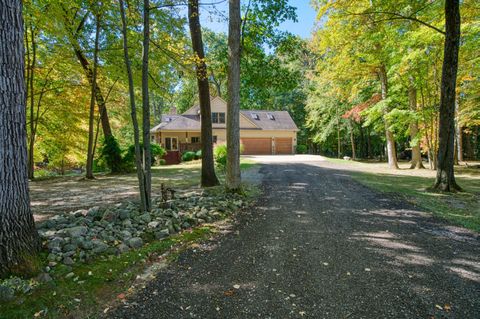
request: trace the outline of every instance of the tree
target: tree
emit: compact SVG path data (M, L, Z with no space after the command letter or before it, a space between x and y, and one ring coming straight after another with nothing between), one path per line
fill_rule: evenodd
M86 179L93 179L93 164L94 156L93 152L94 144L94 126L95 96L97 80L98 53L99 49L100 18L100 15L98 12L95 17L96 24L95 27L95 35L94 56L91 86L91 94L89 114L88 145L86 167Z
M461 190L455 181L454 172L454 152L455 130L455 112L456 82L458 66L458 58L460 38L460 15L459 0L445 0L445 20L446 30L444 48L444 57L442 71L442 76L440 100L439 131L439 144L437 173L434 188L438 190L450 192Z
M149 91L149 55L150 33L150 4L149 0L143 0L143 43L142 66L142 95L143 123L142 127L143 139L143 157L144 155L143 164L144 184L145 200L145 211L151 211L151 160L150 137L150 114Z
M228 43L229 51L228 85L227 134L227 154L226 183L227 189L231 191L238 191L241 182L240 161L240 108L240 72L241 50L240 44L241 30L240 0L229 0L229 30Z
M196 69L196 73L200 106L202 151L202 160L201 183L202 187L211 187L220 184L215 174L213 154L213 148L211 111L209 87L208 75L204 52L201 28L199 16L199 0L188 0L188 18Z
M40 242L30 207L27 170L26 121L25 106L24 52L22 8L21 0L0 0L0 43L10 45L0 45L0 60L2 64L0 71L0 90L2 98L0 98L0 234L0 276L4 276L10 273L32 271L33 261L40 248Z

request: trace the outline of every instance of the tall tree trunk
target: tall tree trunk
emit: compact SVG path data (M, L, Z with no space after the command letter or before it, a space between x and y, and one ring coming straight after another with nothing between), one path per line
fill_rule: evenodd
M120 9L122 24L123 46L124 56L124 60L127 72L128 80L129 94L131 111L131 115L134 133L135 157L137 177L138 179L141 204L142 211L146 211L146 198L142 160L140 144L139 128L138 123L136 109L135 96L134 89L133 76L131 68L131 63L128 51L127 26L124 4L124 0L119 0Z
M35 129L34 100L34 78L36 63L36 46L37 48L35 33L33 28L30 24L30 36L32 59L28 58L29 62L29 69L27 83L27 94L29 98L30 102L30 133L28 147L28 176L32 181L34 178L34 153L35 133ZM26 33L27 43L27 49L28 47L28 33Z
M356 160L356 149L355 145L354 130L354 125L353 120L350 120L350 138L352 153L352 159L355 160Z
M149 76L148 72L149 68L149 54L150 32L150 7L149 0L144 0L143 13L143 44L142 67L142 97L143 119L143 153L144 159L143 163L144 171L145 205L145 211L151 211L151 160L150 137L150 114L149 91Z
M94 122L95 100L96 84L98 60L99 41L100 25L100 16L97 14L95 18L96 22L94 52L93 71L91 85L91 94L89 114L89 122L88 141L88 145L86 167L86 179L93 179L93 153L94 131Z
M422 161L420 146L420 142L418 136L419 129L418 124L417 118L411 122L410 127L410 145L412 149L411 169L424 169ZM417 112L417 91L413 84L413 83L409 86L408 93L410 110L415 113ZM413 81L411 78L411 82Z
M385 128L387 147L387 155L389 167L392 169L400 169L397 162L396 149L395 142L393 132L390 130L389 123L385 117L387 112L385 110L384 118ZM388 84L386 70L384 64L379 68L379 72L378 72L381 84L381 90L382 100L386 99L388 95Z
M434 188L442 191L453 192L461 189L456 183L454 175L454 151L455 129L455 111L456 81L458 65L458 55L460 36L460 19L459 0L447 0L445 3L445 11L446 31L442 72L440 103L439 134L438 162L437 167L437 174Z
M241 49L240 45L241 27L240 0L229 0L229 21L228 52L229 56L228 79L228 98L227 121L227 156L226 183L227 189L231 191L237 191L240 187L241 180L240 161L240 110L240 67Z
M30 207L27 170L26 117L26 98L24 72L24 49L22 9L22 2L18 0L0 0L0 43L9 45L0 45L0 60L3 64L0 68L0 90L1 94L0 103L0 240L0 278L12 273L21 273L35 271L35 257L40 248L40 242Z
M460 121L459 114L459 109L460 107L459 98L457 94L456 103L456 114L457 119L456 122L456 147L457 155L456 157L457 161L462 162L464 161L463 154L463 127Z
M202 150L202 161L201 184L204 187L211 187L219 184L214 168L212 131L211 110L208 78L201 29L199 17L199 0L188 0L188 13L189 25L192 41L192 45L195 56L197 82L199 90L199 98L201 114L201 128Z
M339 107L337 104L336 109L337 127L337 158L341 158L341 146L340 129L340 118L339 111Z

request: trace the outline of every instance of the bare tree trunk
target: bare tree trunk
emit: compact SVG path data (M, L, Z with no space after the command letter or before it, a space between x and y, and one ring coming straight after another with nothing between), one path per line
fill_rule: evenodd
M28 159L28 176L32 181L34 178L34 152L35 134L35 130L34 117L35 119L34 110L34 78L36 62L36 39L34 31L32 26L30 24L30 30L32 55L31 62L29 57L29 69L27 83L27 93L30 100L30 129ZM27 49L28 47L28 33L26 33L27 43Z
M418 136L419 129L418 128L418 122L416 119L411 122L410 127L410 145L412 149L411 169L424 169L422 161L420 146L420 142ZM408 90L409 103L411 111L417 113L417 91L412 82ZM410 80L413 82L413 79Z
M455 129L455 97L456 81L458 66L458 55L460 36L460 19L459 0L447 0L445 3L445 10L446 32L444 50L444 57L442 71L442 75L440 103L439 134L438 164L437 169L437 174L434 188L442 191L453 192L461 189L456 183L454 175L454 151Z
M150 7L149 0L144 0L143 13L143 44L142 67L142 96L143 118L143 139L144 171L145 211L151 211L151 160L150 137L150 115L149 92L149 77L148 73L149 67L149 54L150 32Z
M30 207L27 170L26 117L26 101L24 65L24 49L22 9L22 2L18 0L0 0L0 43L9 45L0 45L0 60L3 65L0 69L0 90L2 94L0 100L0 149L0 278L13 273L28 273L36 270L35 256L40 251L40 240L36 230L32 213Z
M240 67L241 49L240 45L241 27L240 0L229 0L229 22L228 51L229 57L228 80L228 98L227 121L227 156L226 183L227 189L231 191L238 191L241 183L240 158L240 130L239 125L240 99Z
M389 127L389 123L384 117L385 128L387 147L387 155L389 167L392 169L400 169L397 162L396 149L395 143L394 136ZM379 72L378 72L381 84L381 90L382 100L386 100L388 93L388 86L386 70L384 64L379 68Z
M93 172L93 152L94 130L94 122L95 100L96 84L98 61L99 40L100 26L100 17L98 13L95 18L96 22L94 52L93 71L91 85L91 94L89 114L89 122L88 145L86 167L86 179L94 179Z
M201 184L204 187L218 186L219 182L215 174L213 155L212 125L211 118L211 110L207 67L205 60L201 28L199 17L199 4L198 0L188 0L188 13L189 25L192 41L192 45L195 56L197 81L199 90L199 98L201 113L201 128L202 150L202 161Z
M352 159L355 160L356 158L356 149L355 145L354 130L354 125L353 120L350 120L350 139L352 151Z
M135 157L136 169L139 186L139 190L141 202L142 211L146 211L146 202L144 178L140 145L140 137L136 109L135 96L134 89L133 76L131 68L131 63L128 51L127 26L124 4L124 0L119 0L120 9L122 24L123 46L124 56L124 60L126 67L128 79L129 90L129 94L131 110L131 115L134 133Z
M460 105L459 98L457 94L456 101L456 119L457 117L456 124L456 145L457 157L456 155L457 164L464 161L463 154L463 127L459 117Z

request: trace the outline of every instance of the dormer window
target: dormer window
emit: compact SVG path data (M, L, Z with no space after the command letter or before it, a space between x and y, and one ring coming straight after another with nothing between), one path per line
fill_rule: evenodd
M259 120L259 115L256 113L252 113L251 116L254 120Z
M171 122L172 120L172 118L170 117L166 117L165 121L167 122Z
M225 124L225 113L223 112L212 112L212 123L217 124Z
M267 116L269 119L274 121L275 119L274 115L270 113L268 113Z

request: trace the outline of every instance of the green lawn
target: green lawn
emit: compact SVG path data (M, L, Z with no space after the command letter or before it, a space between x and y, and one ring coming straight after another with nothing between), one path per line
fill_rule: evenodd
M359 182L379 191L389 193L394 193L400 196L406 200L430 212L434 215L443 218L456 225L459 225L480 232L480 180L471 176L463 175L457 178L457 182L465 191L453 194L433 192L427 189L434 184L434 177L429 177L372 173L353 171L352 174L353 178Z

